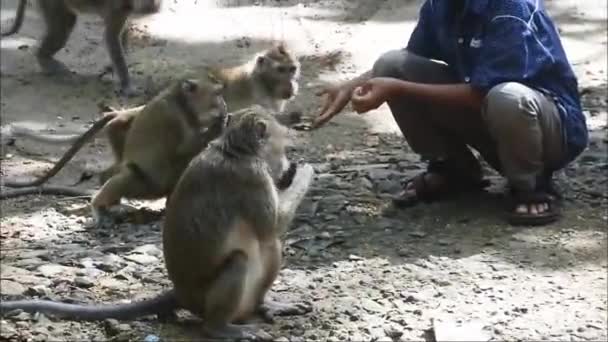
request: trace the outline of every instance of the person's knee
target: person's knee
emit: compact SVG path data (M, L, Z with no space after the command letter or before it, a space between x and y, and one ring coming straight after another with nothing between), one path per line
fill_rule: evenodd
M375 62L372 69L372 77L392 77L396 78L400 76L400 70L402 66L405 62L408 52L404 50L392 50L382 54Z
M486 95L482 112L487 124L494 128L503 129L517 128L520 124L528 124L536 121L540 107L534 90L520 83L514 82L506 82L497 85L490 89Z

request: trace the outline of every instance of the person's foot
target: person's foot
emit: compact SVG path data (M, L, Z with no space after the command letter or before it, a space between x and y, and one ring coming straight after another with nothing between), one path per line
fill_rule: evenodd
M530 226L541 225L545 225L554 222L559 219L560 213L558 202L558 193L551 194L556 191L551 188L545 189L541 186L534 190L526 191L511 189L511 194L512 200L508 220L511 225L526 225Z
M429 170L418 175L406 182L403 191L393 198L394 205L398 207L408 207L416 204L422 201L427 203L443 199L445 197L462 193L479 191L488 186L489 182L479 177L473 177L466 173L459 173L454 171L455 169L449 170L446 166L438 167L436 163L435 165L429 166Z

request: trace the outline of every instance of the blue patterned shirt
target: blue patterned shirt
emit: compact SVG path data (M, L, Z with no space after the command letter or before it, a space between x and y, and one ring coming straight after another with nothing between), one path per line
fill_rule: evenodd
M464 0L463 10L459 12L456 0L427 0L420 9L419 19L408 43L407 50L424 57L443 61L453 68L461 81L485 92L498 84L505 82L518 82L542 92L554 98L561 115L565 146L567 154L560 168L575 159L588 145L588 134L585 117L582 112L577 80L566 56L557 30L545 10L542 0Z

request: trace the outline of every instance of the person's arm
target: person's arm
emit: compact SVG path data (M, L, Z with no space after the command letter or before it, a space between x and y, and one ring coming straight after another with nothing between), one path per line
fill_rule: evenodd
M395 79L391 84L388 90L387 98L398 97L412 97L426 102L439 103L447 107L453 107L475 111L480 111L484 97L484 93L466 83L458 84L427 84L404 81Z

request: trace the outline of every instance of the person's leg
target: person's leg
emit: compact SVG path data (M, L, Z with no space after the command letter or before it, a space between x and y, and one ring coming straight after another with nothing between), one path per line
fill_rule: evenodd
M515 217L522 218L521 222L537 223L544 223L555 219L556 215L551 212L551 198L546 193L546 183L544 177L558 165L564 154L564 144L561 119L554 101L543 94L520 83L510 82L500 84L492 88L487 94L482 111L483 118L491 135L497 146L497 154L501 164L501 172L507 179L513 192L520 195L514 197L519 203L513 208ZM534 217L547 217L541 220Z
M398 197L404 199L395 204L406 205L415 203L418 198L422 197L421 190L432 193L444 187L448 181L446 174L459 175L462 181L457 180L453 182L462 184L480 182L482 175L479 163L467 145L478 145L487 146L490 139L480 113L455 113L452 109L420 101L414 98L396 98L388 101L388 105L401 131L412 150L431 162L428 172L415 179L407 185L405 191ZM391 77L414 82L434 84L458 83L457 78L446 64L430 60L402 50L393 50L382 55L375 63L372 69L372 77Z

